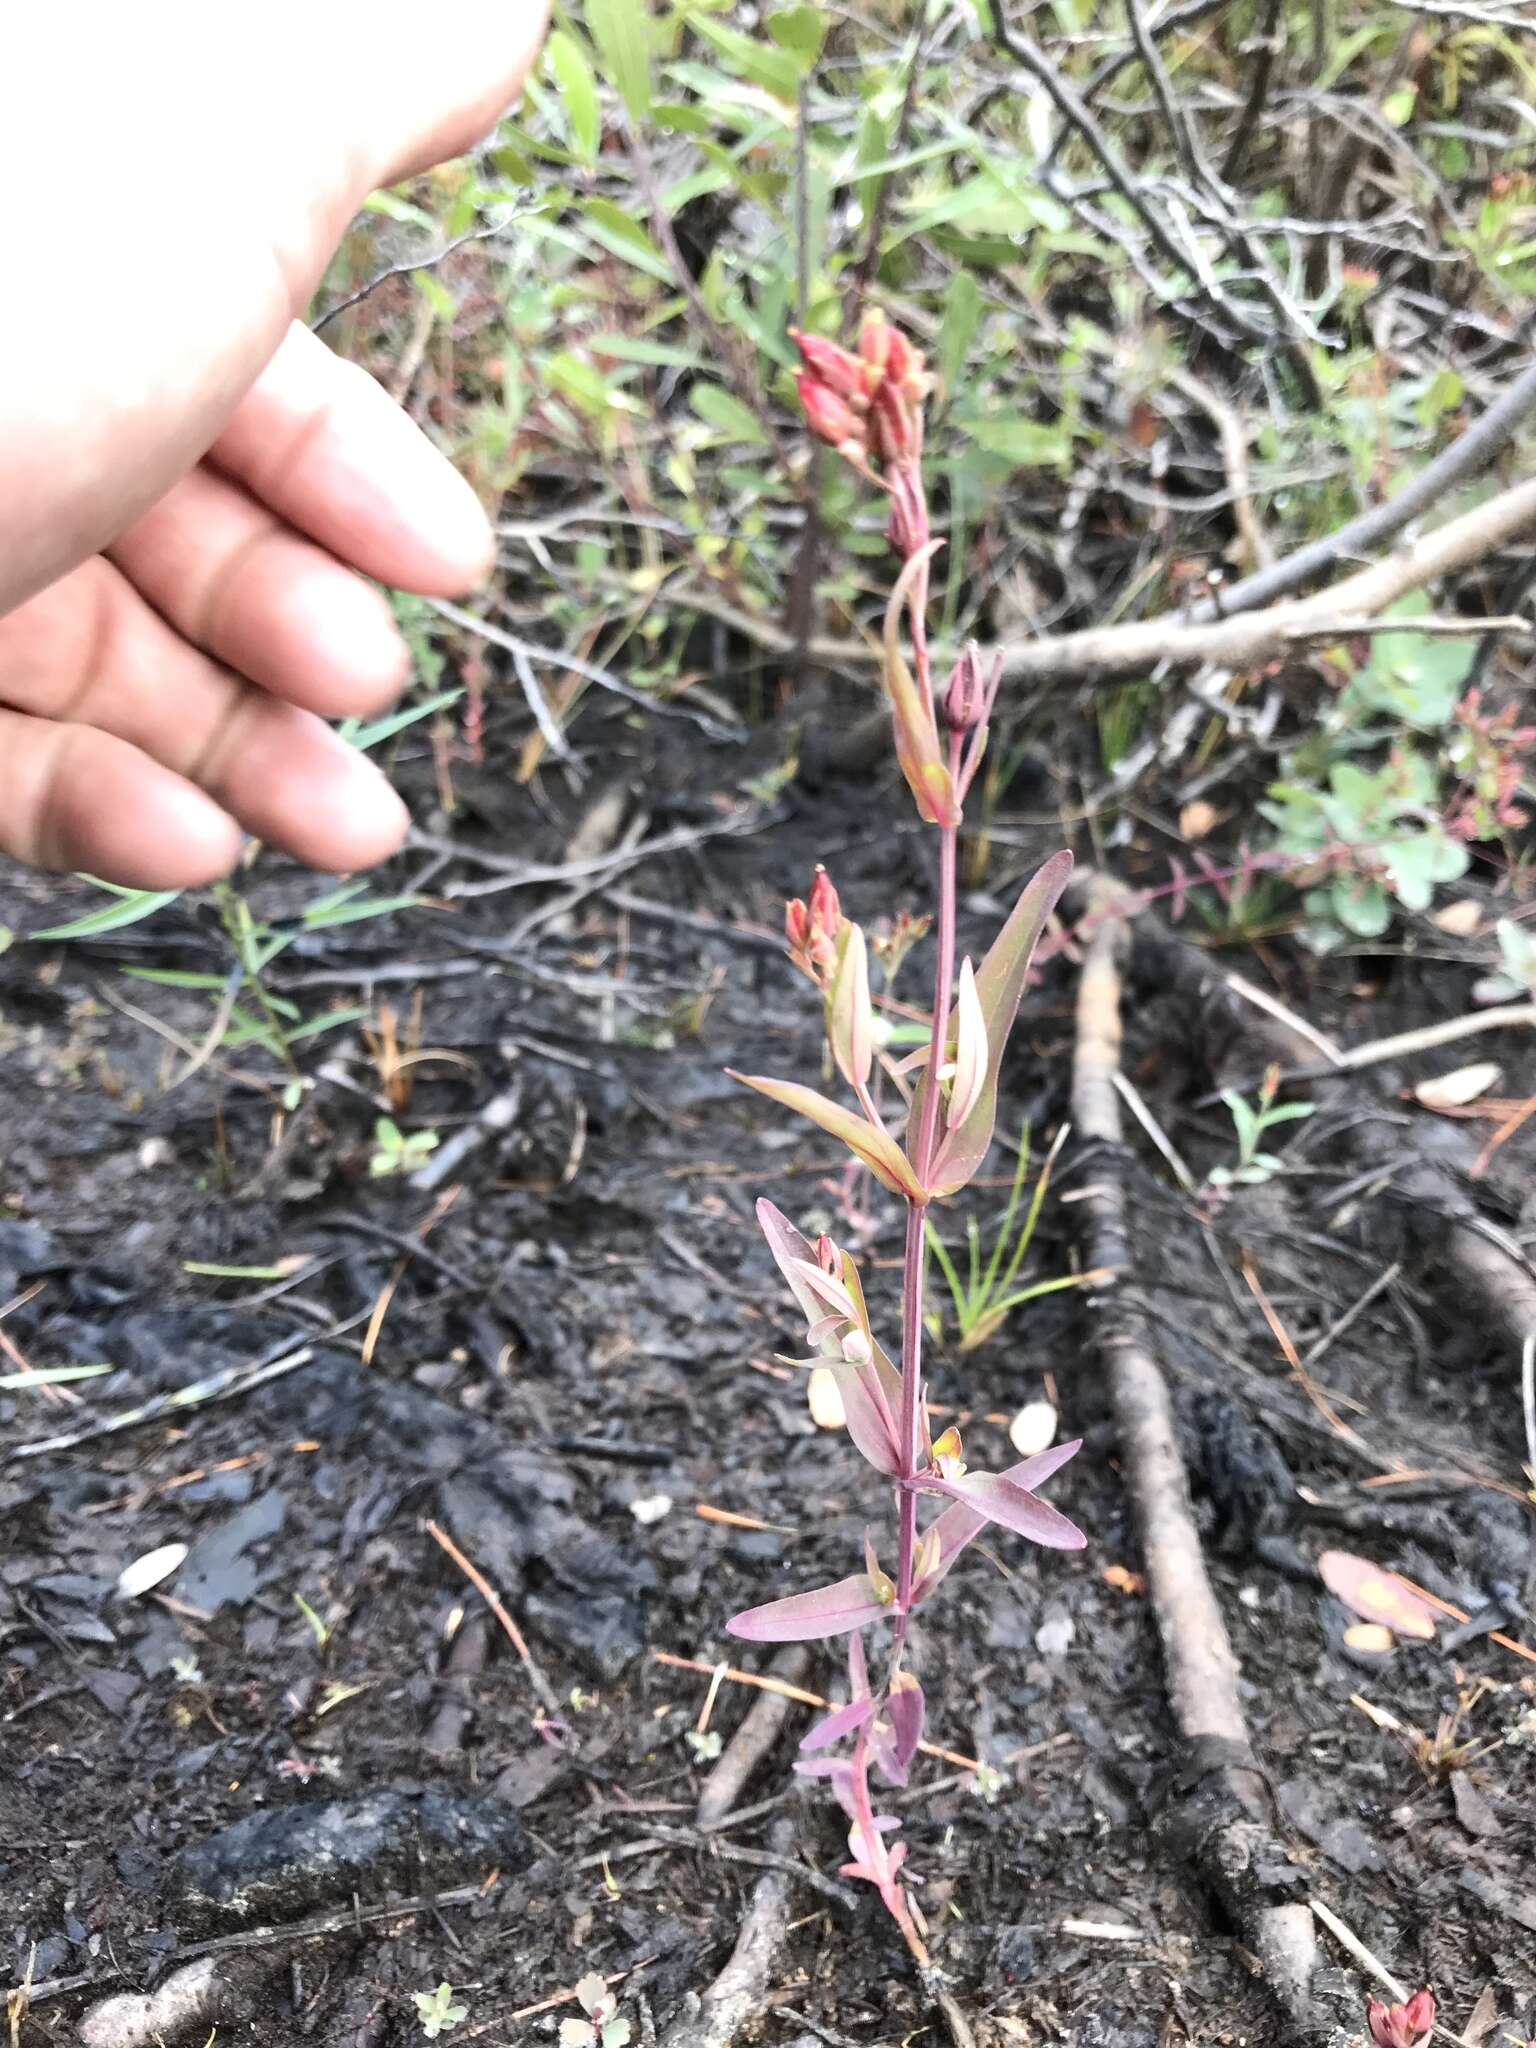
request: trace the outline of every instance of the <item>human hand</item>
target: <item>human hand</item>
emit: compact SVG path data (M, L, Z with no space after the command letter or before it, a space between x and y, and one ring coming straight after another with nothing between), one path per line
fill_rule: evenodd
M322 869L347 870L385 858L403 839L407 814L381 774L323 721L378 710L405 682L408 659L385 602L356 572L421 593L449 594L472 586L491 564L493 536L472 491L374 381L309 334L300 317L335 246L366 193L467 149L516 96L543 35L544 0L460 0L441 28L404 0L281 0L254 17L175 0L149 10L103 5L38 11L12 35L0 88L0 169L28 202L11 213L6 323L0 339L0 850L32 863L144 887L195 886L229 869L243 829ZM67 164L83 186L69 224L39 202Z

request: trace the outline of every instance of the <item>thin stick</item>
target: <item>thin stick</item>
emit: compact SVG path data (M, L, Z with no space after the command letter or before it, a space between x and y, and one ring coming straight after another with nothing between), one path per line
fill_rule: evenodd
M1522 1003L1496 1007L1371 1041L1344 1051L1335 1064L1350 1071L1405 1057L1498 1029L1536 1026L1536 1003Z
M536 1661L516 1622L498 1594L479 1570L435 1521L427 1519L422 1526L459 1568L481 1595L509 1639L528 1673L530 1682L545 1708L552 1714L559 1715L560 1702Z
M819 1710L829 1710L835 1703L809 1690L770 1675L757 1674L733 1667L723 1667L723 1679L778 1694L783 1697ZM928 1742L919 1742L918 1751L973 1774L982 1768L979 1760ZM652 1650L652 1660L667 1666L688 1671L711 1678L720 1667L663 1651Z
M1407 1578L1404 1573L1393 1573L1412 1592L1449 1618L1465 1624L1470 1618L1467 1612ZM1489 1630L1487 1638L1527 1661L1536 1664L1536 1651L1503 1633Z
M1249 1254L1244 1252L1242 1262L1244 1277L1280 1349L1303 1391L1316 1409L1337 1433L1358 1444L1363 1441L1355 1430L1340 1418L1318 1386L1311 1378L1293 1342L1265 1293Z
M1271 1905L1264 1893L1236 1882L1235 1874L1282 1852L1272 1836L1239 1696L1237 1662L1203 1558L1167 1384L1151 1348L1148 1322L1122 1283L1092 1298L1098 1339L1164 1659L1170 1702L1184 1740L1225 1758L1218 1769L1205 1774L1197 1815L1188 1816L1193 1854L1259 1949L1276 1998L1295 2019L1307 2015L1316 1944L1304 1908ZM1115 1077L1122 1043L1120 954L1129 944L1128 893L1100 880L1089 891L1091 930L1078 993L1072 1091L1073 1127L1096 1149L1093 1184L1080 1191L1087 1262L1127 1276L1134 1272L1131 1217L1116 1162L1125 1142Z
M1345 1333L1386 1288L1392 1285L1400 1276L1403 1269L1401 1261L1394 1261L1376 1277L1359 1297L1323 1334L1312 1347L1301 1362L1304 1369L1309 1369L1317 1363L1337 1339Z

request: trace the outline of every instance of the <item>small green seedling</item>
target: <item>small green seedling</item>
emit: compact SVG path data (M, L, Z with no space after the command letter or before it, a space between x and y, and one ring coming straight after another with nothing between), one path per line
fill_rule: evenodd
M381 1117L376 1121L374 1129L375 1149L369 1161L370 1176L383 1177L410 1172L420 1166L440 1142L437 1133L430 1130L404 1134L390 1117Z
M560 2048L625 2048L631 2037L632 2028L629 2020L618 2015L616 1998L609 1992L604 1978L598 1972L591 1972L581 1978L574 1987L574 1995L586 2015L585 2019L566 2019L561 2024L559 2035Z
M1536 935L1527 926L1510 919L1500 919L1495 928L1500 954L1500 968L1496 973L1479 981L1474 992L1478 1000L1497 1002L1516 1000L1526 997L1536 1000Z
M453 1989L447 1982L440 1982L434 1991L413 1993L412 1998L417 2010L419 2026L428 2039L432 2039L459 2026L468 2016L468 2006L453 2002Z
M972 1795L990 1806L996 1803L1006 1785L1006 1775L1001 1771L983 1762L978 1764L970 1777L969 1786Z
M300 1611L314 1638L317 1648L323 1650L327 1645L333 1632L333 1626L324 1619L319 1612L298 1593L293 1593L292 1598Z
M1273 1125L1306 1118L1315 1112L1315 1104L1305 1102L1275 1103L1280 1081L1280 1069L1273 1064L1266 1072L1254 1107L1234 1091L1223 1091L1221 1098L1233 1118L1238 1140L1238 1164L1234 1167L1219 1166L1212 1169L1207 1182L1209 1188L1226 1188L1237 1184L1260 1185L1283 1170L1283 1162L1277 1155L1258 1149L1264 1132Z
M693 1755L695 1762L701 1763L717 1759L721 1753L722 1741L720 1734L715 1730L702 1731L691 1729L685 1732L685 1739Z

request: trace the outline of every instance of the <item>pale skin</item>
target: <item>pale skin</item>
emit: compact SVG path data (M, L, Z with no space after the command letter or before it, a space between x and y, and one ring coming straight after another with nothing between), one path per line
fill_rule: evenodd
M35 865L153 889L200 885L230 870L248 834L322 870L348 871L382 860L402 843L408 817L384 778L325 722L386 707L407 680L407 657L385 600L363 577L425 594L460 594L482 579L494 555L490 524L469 486L373 381L310 334L302 318L327 262L366 193L469 149L515 98L543 37L544 0L460 0L442 17L402 0L278 0L255 13L172 0L135 8L93 0L80 7L28 10L0 66L0 164L9 193L0 338L0 852Z

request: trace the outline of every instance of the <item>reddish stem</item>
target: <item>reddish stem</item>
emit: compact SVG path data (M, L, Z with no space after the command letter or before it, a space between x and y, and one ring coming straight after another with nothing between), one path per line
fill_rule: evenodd
M899 1544L893 1659L900 1656L911 1599L916 1538L917 1495L914 1484L922 1465L921 1390L926 1203L908 1199L902 1291L902 1395L900 1433L902 1469L898 1486ZM938 952L927 1078L913 1150L913 1165L920 1181L926 1186L937 1148L940 1077L947 1045L950 988L953 980L956 942L957 830L948 826L940 829L937 934Z

